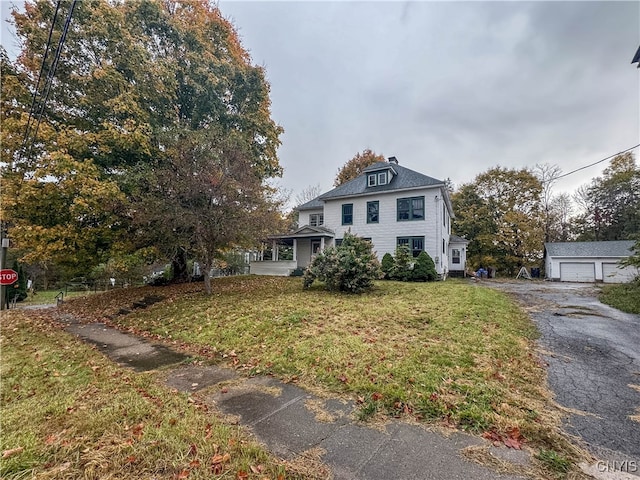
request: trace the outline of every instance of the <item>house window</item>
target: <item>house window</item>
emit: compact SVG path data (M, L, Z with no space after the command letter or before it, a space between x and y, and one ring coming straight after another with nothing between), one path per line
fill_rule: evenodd
M371 201L367 203L367 223L379 223L379 201Z
M452 264L460 264L461 262L461 257L460 253L461 253L460 249L452 249Z
M378 177L377 182L378 180L378 185L384 185L388 183L387 180L387 172L380 172L379 174L378 172Z
M343 204L342 207L342 225L352 225L353 223L353 204Z
M446 240L442 239L442 250L443 256L446 252L445 247L445 241Z
M324 222L323 221L323 214L311 214L310 217L310 226L322 226Z
M400 246L404 245L408 246L412 253L413 257L417 257L424 249L424 237L397 237L397 245Z
M340 247L342 245L343 239L335 239L335 245L336 247Z
M424 195L419 197L401 198L397 200L397 220L399 221L424 220Z
M446 209L444 203L443 206L443 226L446 226Z
M377 184L377 176L374 172L373 174L368 174L367 178L368 180L368 186L371 187L376 186Z

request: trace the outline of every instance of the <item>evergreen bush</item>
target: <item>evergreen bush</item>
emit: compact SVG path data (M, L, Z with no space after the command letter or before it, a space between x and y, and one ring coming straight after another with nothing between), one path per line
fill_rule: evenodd
M426 251L422 251L416 259L412 272L412 280L421 282L428 281L435 281L438 277L433 260L430 256Z
M326 290L335 291L341 291L353 293L361 293L372 288L374 280L381 278L382 274L379 261L374 253L370 242L347 232L344 236L342 243L339 247L329 247L318 254L304 272L304 287L308 288L317 280L324 282Z
M385 254L382 259L381 265L381 269L384 275L385 280L386 279L390 279L390 275L394 267L394 260L393 256L389 253L385 253Z
M401 281L409 281L412 277L413 258L409 247L405 245L399 245L396 249L394 263L390 273L390 279Z

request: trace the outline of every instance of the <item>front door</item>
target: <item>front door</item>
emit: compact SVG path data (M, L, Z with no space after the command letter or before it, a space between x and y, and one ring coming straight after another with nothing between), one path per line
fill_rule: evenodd
M319 240L311 240L311 261L321 250L321 241Z

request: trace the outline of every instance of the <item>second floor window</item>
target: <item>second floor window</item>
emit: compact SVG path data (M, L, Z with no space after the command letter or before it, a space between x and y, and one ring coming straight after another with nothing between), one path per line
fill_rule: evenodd
M353 223L353 204L343 204L342 207L342 225L352 225Z
M371 201L367 203L367 223L379 223L379 201Z
M323 221L323 214L311 214L310 217L310 223L309 221L310 226L322 226L324 222Z
M400 221L423 220L425 218L424 203L424 196L417 197L403 198L397 200L397 220Z

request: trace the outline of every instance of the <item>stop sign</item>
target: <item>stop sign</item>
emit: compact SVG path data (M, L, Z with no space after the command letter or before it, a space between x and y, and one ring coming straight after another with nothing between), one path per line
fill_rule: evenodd
M17 281L18 279L18 273L12 269L4 269L0 270L0 285L11 285Z

